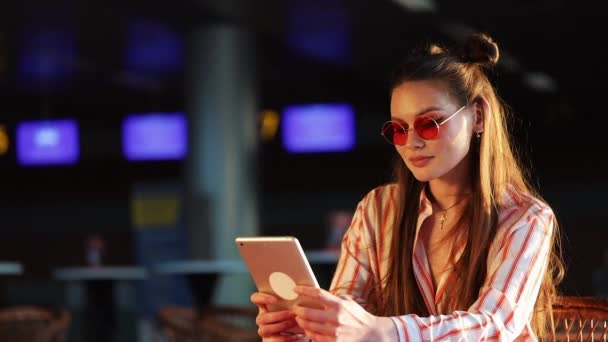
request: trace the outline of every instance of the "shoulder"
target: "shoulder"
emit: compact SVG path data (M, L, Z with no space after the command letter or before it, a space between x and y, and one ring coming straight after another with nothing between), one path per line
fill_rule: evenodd
M394 215L395 209L399 206L397 201L399 194L399 185L395 184L386 184L375 188L368 192L359 203L355 215L361 221L376 225L387 220Z
M369 248L375 249L377 245L382 246L384 241L389 241L393 226L399 206L397 201L399 194L399 185L395 184L386 184L375 188L368 192L359 203L345 241L355 241L357 245L365 246Z
M545 201L530 193L518 191L511 186L504 192L502 204L499 208L498 213L498 230L506 229L512 231L527 227L536 227L539 229L546 229L551 230L553 227L554 213L551 207Z
M399 185L395 183L384 184L373 189L367 193L360 203L365 206L378 206L378 205L382 206L392 202L396 201L399 191Z

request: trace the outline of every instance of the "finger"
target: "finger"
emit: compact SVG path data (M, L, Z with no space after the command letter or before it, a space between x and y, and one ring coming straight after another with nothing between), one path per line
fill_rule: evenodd
M300 295L306 296L316 300L322 304L331 307L336 307L341 303L342 299L331 293L323 289L309 286L295 286L294 291Z
M262 337L271 337L279 334L288 330L293 327L297 326L296 320L290 319L292 320L283 321L278 323L262 325L258 327L258 334Z
M307 333L311 332L317 335L332 336L337 336L336 332L337 326L332 324L322 323L305 319L300 317L296 317L296 321L299 326L305 331L307 336L312 337Z
M278 298L268 294L257 292L253 294L252 294L250 298L250 299L258 308L259 313L264 313L269 311L268 306L269 304L273 304L277 302L278 302Z
M330 309L322 310L307 307L299 305L294 305L293 311L297 317L302 318L306 320L334 324L338 323L337 322L336 312Z
M257 305L262 305L275 304L279 302L278 298L272 295L264 293L258 292L254 292L250 297L250 301Z
M302 337L302 335L277 335L275 336L270 337L266 338L263 338L263 342L286 342L299 341ZM308 341L308 339L305 340Z
M269 324L276 323L295 318L295 313L291 311L287 310L282 310L284 311L268 312L262 313L257 316L256 320L256 324L259 325Z
M269 311L266 305L260 304L256 304L256 305L258 309L258 317L261 314L265 313Z
M319 334L312 331L305 331L307 337L311 340L317 342L332 342L336 341L336 337Z
M291 332L295 334L303 336L304 332L304 330L297 325L297 323L296 321L296 326L288 330ZM294 320L295 322L295 317Z

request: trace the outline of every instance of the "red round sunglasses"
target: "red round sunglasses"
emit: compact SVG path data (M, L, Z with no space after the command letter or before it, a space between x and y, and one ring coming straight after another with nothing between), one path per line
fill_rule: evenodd
M466 107L465 105L448 117L440 122L438 122L428 115L422 115L417 117L414 122L413 128L409 128L408 124L393 120L387 122L383 125L381 134L386 140L390 144L402 146L406 144L408 132L413 130L421 138L425 140L433 140L438 138L439 134L439 127L451 119Z

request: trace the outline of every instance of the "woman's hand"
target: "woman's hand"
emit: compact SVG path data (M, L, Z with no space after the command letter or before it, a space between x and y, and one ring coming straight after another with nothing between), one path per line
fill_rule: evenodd
M264 342L277 342L298 341L301 339L308 341L302 334L286 334L285 331L302 331L297 325L295 319L295 315L292 311L286 310L270 312L268 310L268 305L276 304L280 301L276 297L265 293L255 292L250 298L253 303L258 307L259 311L256 319L256 323L259 327L258 334L262 337Z
M294 291L301 296L305 296L322 305L325 309L316 309L298 306L293 309L296 315L296 322L304 331L306 335L316 342L337 341L394 341L398 339L397 333L394 324L389 317L378 317L369 313L349 296L336 296L322 289L305 286L297 286Z

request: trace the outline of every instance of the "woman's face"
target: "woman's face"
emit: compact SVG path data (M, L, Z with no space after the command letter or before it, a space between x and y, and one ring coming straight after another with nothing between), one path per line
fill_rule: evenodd
M468 172L467 158L472 137L474 120L472 106L467 106L448 121L439 127L439 134L435 140L424 140L414 131L409 131L405 145L395 147L408 168L419 181L426 182L439 178L445 178L455 180L467 180ZM459 103L449 92L447 83L436 80L426 80L424 81L406 81L393 90L391 100L391 119L400 122L405 126L413 127L415 118L422 115L429 115L439 123L450 116L461 108L463 104Z

